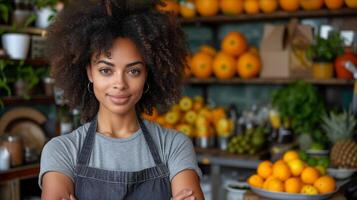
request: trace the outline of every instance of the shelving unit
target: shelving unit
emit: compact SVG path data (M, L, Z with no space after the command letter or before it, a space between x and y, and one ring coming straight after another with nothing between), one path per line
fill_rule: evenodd
M330 10L326 9L307 11L301 10L294 12L276 11L273 13L266 14L264 13L260 13L251 15L247 14L240 14L236 16L232 16L220 15L209 17L195 17L190 19L184 18L180 18L180 22L184 25L201 23L208 24L217 24L234 22L251 21L264 21L278 19L302 18L319 18L328 16L329 17L340 17L353 16L357 16L357 9L353 8L344 8L336 10Z
M12 105L31 104L35 103L38 104L54 104L55 102L54 98L53 96L37 95L35 96L31 96L31 98L30 99L26 99L19 97L14 96L8 97L4 97L3 100L4 104L7 105Z
M27 28L22 28L17 30L17 32L30 34L35 35L40 35L45 36L47 34L47 30L46 29L42 29L33 27L29 27ZM4 30L5 32L9 32L13 31L13 27L8 25L0 25L0 30Z

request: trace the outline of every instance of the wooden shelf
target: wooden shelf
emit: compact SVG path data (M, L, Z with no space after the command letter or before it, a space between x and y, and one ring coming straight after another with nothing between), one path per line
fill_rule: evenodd
M24 98L14 96L10 97L3 97L3 101L5 105L11 105L28 104L54 104L55 102L54 97L52 96L39 95L37 96L31 96L31 98L29 99L22 99Z
M190 19L180 18L180 22L183 24L193 24L198 23L215 24L231 22L254 21L262 21L278 19L302 18L309 18L336 17L357 16L357 8L341 8L343 9L333 10L324 9L312 11L307 11L301 10L294 12L277 11L269 14L262 13L249 15L250 14L242 14L235 16L230 16L220 15L209 17L197 17Z
M18 60L10 59L6 57L4 58L5 57L0 57L0 60L6 60L11 61L9 62L16 64L16 63L25 62L23 63L27 64L37 67L45 66L49 66L49 64L46 60L40 59L34 59Z
M25 33L35 35L39 35L43 36L47 35L47 30L45 29L37 28L33 27L29 27L27 28L21 28L16 31L18 32ZM13 31L13 27L9 25L0 25L0 31L1 29L4 30L6 32L11 32Z
M16 179L24 179L28 178L37 177L39 173L40 169L40 168L39 164L33 164L31 165L22 166L18 167L9 169L11 170L4 171L0 171L0 180L1 182L6 181L8 181Z
M195 78L191 78L186 81L187 84L192 85L208 85L212 84L227 85L249 84L260 85L273 85L288 84L298 80L303 80L309 83L317 85L338 85L345 86L343 85L349 86L354 84L354 80L333 79L324 80L308 79L281 79L275 78L277 79L270 78L272 79L262 78L248 79L234 78L226 80L216 79L218 78L199 79Z

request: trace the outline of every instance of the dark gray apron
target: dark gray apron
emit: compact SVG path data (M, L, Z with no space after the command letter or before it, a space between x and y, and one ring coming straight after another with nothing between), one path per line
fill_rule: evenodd
M143 132L146 142L148 145L152 156L155 162L156 166L135 172L112 171L89 167L89 162L95 139L97 123L95 118L91 123L82 148L79 153L75 173L75 197L79 200L119 200L123 199L134 200L167 200L171 198L171 186L169 178L169 171L165 164L162 162L157 149L150 134L141 119L139 119L140 126ZM132 147L135 148L143 148L141 147Z

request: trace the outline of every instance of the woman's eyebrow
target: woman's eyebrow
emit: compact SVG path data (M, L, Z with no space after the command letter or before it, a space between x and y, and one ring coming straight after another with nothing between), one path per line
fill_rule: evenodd
M140 64L143 66L145 66L143 62L141 61L135 61L137 62L130 63L125 66L128 67L134 66Z
M96 65L102 63L108 65L112 67L114 67L114 64L110 62L102 60L100 60L95 63Z

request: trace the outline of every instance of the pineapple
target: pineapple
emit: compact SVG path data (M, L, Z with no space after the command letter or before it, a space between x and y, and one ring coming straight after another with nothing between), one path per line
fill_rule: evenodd
M324 116L322 120L323 120L322 128L323 128L333 145L330 154L331 163L336 167L343 168L357 168L357 143L353 139L354 129L357 122L352 113L345 112L338 114L331 112L329 116Z

